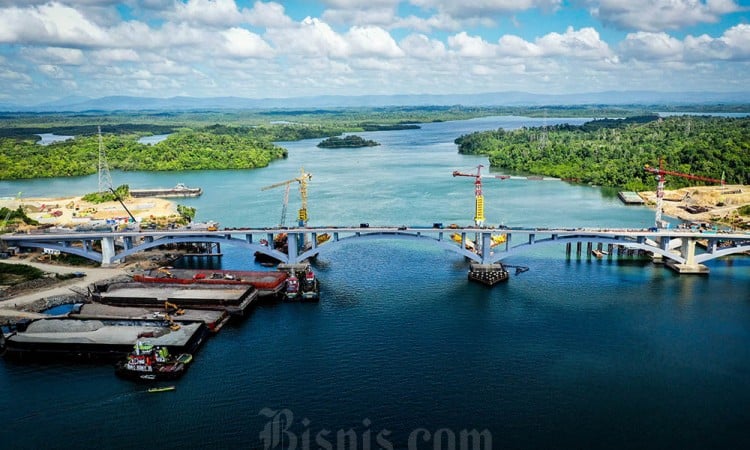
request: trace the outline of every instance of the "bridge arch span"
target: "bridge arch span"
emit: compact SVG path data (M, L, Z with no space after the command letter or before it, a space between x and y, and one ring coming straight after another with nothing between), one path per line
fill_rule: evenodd
M268 246L233 237L229 235L225 236L220 235L198 236L174 237L164 237L151 240L117 253L115 257L117 259L124 258L151 248L172 244L203 243L214 243L232 245L247 249L253 252L259 252L273 257L282 261L287 261L287 255L283 253L268 247Z
M331 240L325 243L300 254L298 259L303 260L319 254L324 254L339 248L341 244L346 244L355 241L396 240L404 240L413 242L426 243L440 247L466 257L477 262L481 261L481 257L476 254L457 245L450 240L440 239L415 233L395 232L366 232Z
M510 247L505 251L495 253L490 259L491 262L499 262L508 257L528 252L534 247L568 243L589 242L607 244L620 245L629 248L642 250L662 255L665 258L673 260L679 263L684 263L684 258L679 255L673 253L667 249L663 249L639 242L599 236L580 235L578 236L572 236L552 237L519 244Z
M23 247L29 247L36 248L57 250L61 252L78 256L94 261L98 263L102 263L102 254L94 251L88 251L84 248L72 246L67 246L52 242L24 242Z
M695 258L696 262L700 264L708 261L730 255L743 253L746 252L750 252L750 244L746 245L736 246L724 248L717 250L712 253L708 253L697 254Z

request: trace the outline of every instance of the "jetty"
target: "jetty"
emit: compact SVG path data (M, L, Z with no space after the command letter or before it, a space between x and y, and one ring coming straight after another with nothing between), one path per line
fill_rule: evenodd
M631 205L637 205L644 204L644 200L635 192L631 191L618 191L618 197L624 204Z

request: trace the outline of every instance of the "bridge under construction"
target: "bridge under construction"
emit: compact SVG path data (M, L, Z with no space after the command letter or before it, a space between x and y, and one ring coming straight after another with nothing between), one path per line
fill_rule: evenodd
M493 228L479 227L445 228L437 222L432 227L402 226L370 226L366 223L356 227L236 228L213 231L188 229L136 231L45 232L5 234L0 236L5 245L23 248L38 248L77 255L97 262L106 267L123 262L131 255L162 245L200 243L236 246L255 253L269 256L282 263L290 265L299 264L313 257L342 248L342 244L359 243L366 245L367 241L387 239L412 241L440 247L463 256L470 261L470 276L495 276L505 270L502 260L524 253L538 246L592 243L647 252L679 273L690 274L706 274L709 270L703 263L717 258L750 252L750 232L709 232L693 230L587 228L569 229L535 228ZM287 243L282 249L271 244L283 235ZM697 245L700 240L705 248Z

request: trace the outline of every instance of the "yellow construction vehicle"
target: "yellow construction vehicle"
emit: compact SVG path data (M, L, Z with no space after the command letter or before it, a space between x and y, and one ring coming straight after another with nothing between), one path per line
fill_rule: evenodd
M169 326L170 330L175 331L179 330L181 327L179 324L175 323L169 314L165 314L165 319L169 324Z
M179 308L177 305L168 301L165 301L164 304L165 310L165 314L166 312L167 316L171 313L175 314L176 315L181 315L185 314L185 313L184 309Z

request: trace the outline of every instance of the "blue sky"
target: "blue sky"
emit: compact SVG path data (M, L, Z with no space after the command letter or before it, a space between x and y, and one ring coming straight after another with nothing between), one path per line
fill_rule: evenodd
M365 0L306 0L278 2L241 0L0 0L0 103L35 104L69 96L133 95L150 97L195 96L234 96L256 98L326 95L397 94L453 94L512 91L561 94L620 90L747 92L750 64L750 0Z

